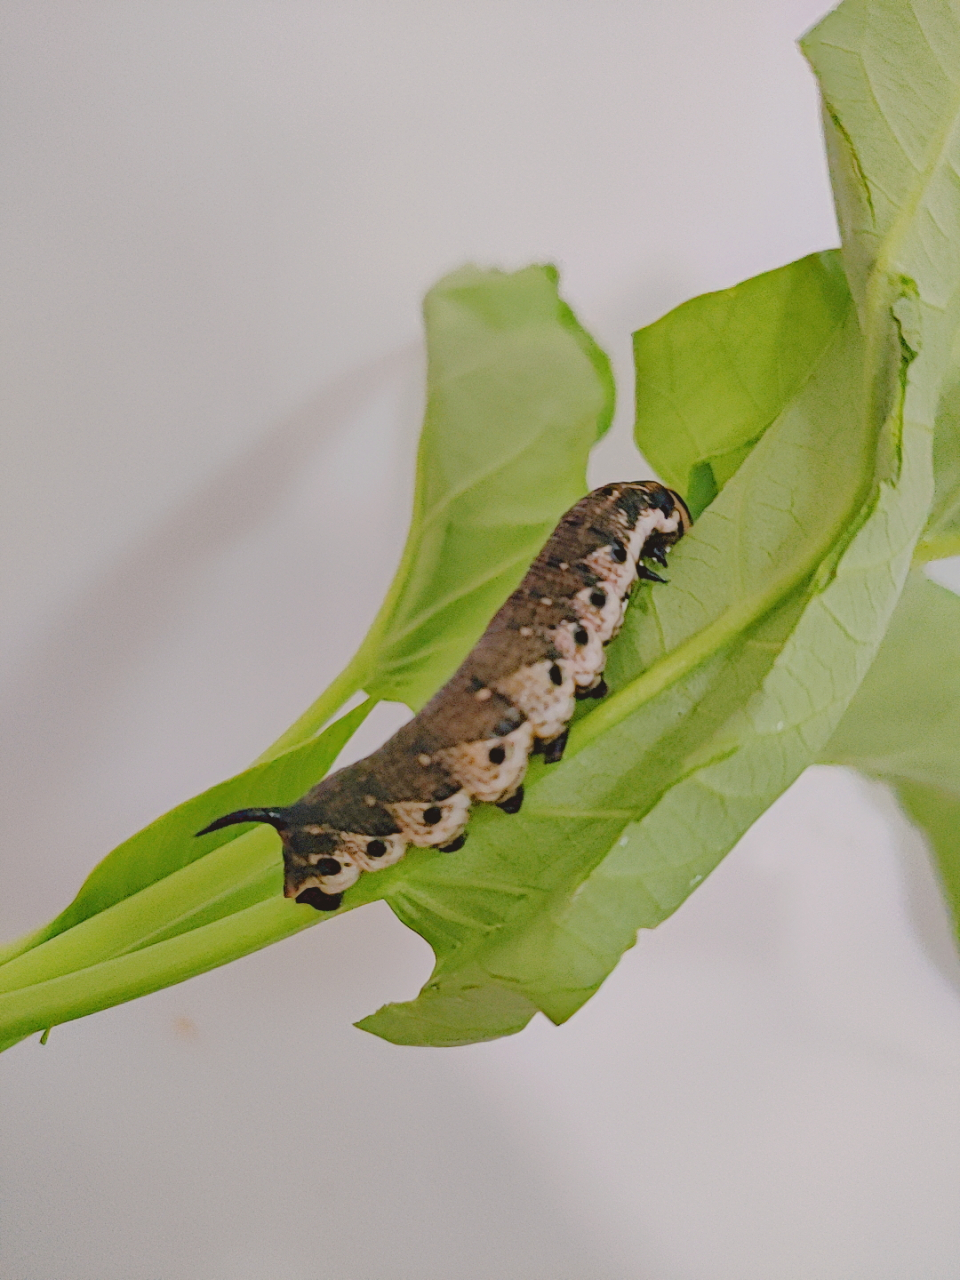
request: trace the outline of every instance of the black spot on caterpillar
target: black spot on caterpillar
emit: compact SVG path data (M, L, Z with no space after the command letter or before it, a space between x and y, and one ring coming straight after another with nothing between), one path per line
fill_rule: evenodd
M645 558L664 566L667 550L690 528L690 514L678 494L653 481L610 484L591 492L565 514L519 586L500 609L460 668L421 711L373 754L325 778L288 807L244 809L216 819L197 835L242 822L265 822L275 827L283 841L284 895L328 912L339 907L343 893L364 873L399 862L409 845L453 851L461 847L472 802L490 802L509 814L520 810L529 755L539 749L548 764L561 759L576 698L604 696L604 647L620 630L631 588L638 579L665 581L642 563Z

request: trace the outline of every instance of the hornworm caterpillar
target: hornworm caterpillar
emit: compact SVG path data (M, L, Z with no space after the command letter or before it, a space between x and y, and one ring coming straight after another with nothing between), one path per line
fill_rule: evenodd
M462 847L472 801L492 802L509 814L519 811L530 752L540 750L548 764L561 760L576 698L604 696L605 645L619 632L632 588L638 579L665 581L643 563L646 558L665 566L666 552L690 527L690 514L678 494L653 481L609 484L589 493L563 516L516 591L510 596L455 674L419 713L373 754L328 776L288 807L242 809L215 820L199 836L235 823L262 822L273 825L282 837L286 896L328 912L339 908L343 893L366 871L375 871L401 860L409 844L452 852Z

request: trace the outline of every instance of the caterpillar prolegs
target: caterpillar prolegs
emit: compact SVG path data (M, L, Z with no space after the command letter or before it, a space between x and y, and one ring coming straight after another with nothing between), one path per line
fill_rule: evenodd
M240 822L266 822L277 828L283 843L285 895L324 911L338 909L344 892L366 871L375 871L400 861L409 845L453 851L461 847L472 802L494 803L509 814L521 809L524 777L531 752L540 750L549 764L561 759L576 698L604 696L605 646L620 629L633 585L640 579L664 581L644 560L666 565L666 551L690 528L690 515L680 496L656 482L611 483L588 494L565 514L515 592L507 600L453 677L417 714L373 754L330 775L288 807L243 809L215 820L198 835Z

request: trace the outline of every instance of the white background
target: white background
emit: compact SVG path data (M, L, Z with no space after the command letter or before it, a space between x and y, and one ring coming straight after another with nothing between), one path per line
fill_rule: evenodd
M36 925L61 909L97 858L159 812L247 764L334 676L364 632L400 554L421 398L420 296L439 275L467 260L508 267L552 259L577 313L615 358L622 398L616 437L598 451L593 482L631 475L629 333L681 301L837 242L811 76L791 41L821 13L819 0L310 0L25 1L1 5L5 450L2 480L3 937ZM350 1026L386 1000L412 997L431 968L428 948L378 904L181 986L24 1042L1 1058L0 1274L7 1280L952 1280L960 1271L960 973L922 844L877 787L823 768L803 777L672 920L641 939L597 997L562 1030L539 1019L515 1039L458 1050L397 1049ZM387 708L365 743L396 724Z

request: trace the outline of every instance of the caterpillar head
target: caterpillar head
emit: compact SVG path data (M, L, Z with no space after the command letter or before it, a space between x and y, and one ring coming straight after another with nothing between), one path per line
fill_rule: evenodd
M283 844L284 876L284 896L313 906L319 910L336 910L340 905L343 892L357 881L361 872L348 848L345 835L315 823L302 824L293 820L290 810L281 808L251 808L230 813L219 818L197 833L201 836L231 825L252 822L267 823L277 829Z
M685 503L678 493L654 481L632 483L629 488L642 504L646 516L637 522L646 528L646 535L639 556L638 573L640 578L660 582L667 581L641 563L645 559L652 559L665 568L667 564L666 552L691 528L692 519Z
M660 546L673 546L692 526L692 517L683 499L677 492L654 481L643 481L631 486L641 491L646 499L649 507L655 508L662 512L664 517L663 526L655 536Z

